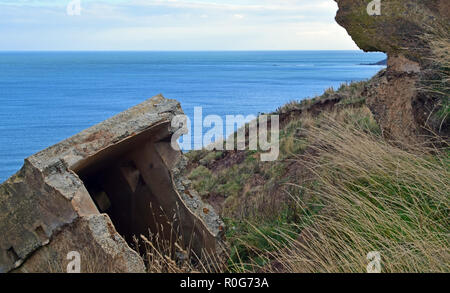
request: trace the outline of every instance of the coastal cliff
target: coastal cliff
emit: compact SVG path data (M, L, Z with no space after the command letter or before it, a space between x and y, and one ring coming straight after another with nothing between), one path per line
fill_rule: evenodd
M378 252L383 258L382 272L447 272L450 259L450 244L446 235L449 227L448 212L450 188L449 139L449 61L448 54L450 50L449 1L432 1L406 0L381 1L381 15L369 15L367 10L370 0L339 0L336 19L348 32L359 47L366 51L380 51L388 54L387 67L369 80L344 84L338 89L328 89L323 95L285 105L272 114L280 115L280 158L274 162L260 162L261 151L196 151L188 153L189 163L185 172L201 196L212 205L226 221L228 229L226 235L231 247L232 270L240 272L366 272L368 252ZM239 266L243 261L247 267Z
M382 1L381 15L369 15L366 10L370 0L336 0L339 7L336 19L348 32L360 48L366 51L382 51L388 54L387 67L368 81L347 83L336 89L330 88L323 95L285 105L274 112L280 119L280 158L273 162L262 162L260 150L228 151L192 151L184 155L169 146L171 137L177 130L170 123L173 117L183 112L178 102L158 96L28 158L20 171L0 186L0 268L0 272L65 272L68 252L79 251L82 259L82 272L341 272L366 272L368 252L378 252L383 258L382 272L448 272L450 260L449 224L448 213L450 188L448 103L449 95L449 0L402 0Z
M387 53L388 57L387 70L373 83L369 85L366 93L368 106L374 114L377 121L386 133L396 139L412 142L417 139L424 140L423 135L437 134L448 137L450 131L448 121L449 104L448 99L450 93L448 83L448 51L445 51L450 35L450 2L445 0L426 1L416 0L403 0L381 1L380 15L369 15L366 10L370 1L346 0L336 0L339 8L336 18L337 22L346 29L357 45L364 51L379 51Z

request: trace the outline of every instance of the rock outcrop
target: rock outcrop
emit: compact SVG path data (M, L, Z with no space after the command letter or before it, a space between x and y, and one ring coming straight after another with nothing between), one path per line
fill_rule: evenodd
M205 253L216 253L220 248L224 227L222 222L211 207L202 202L191 187L191 183L180 175L180 169L184 168L186 160L180 151L175 151L170 145L172 134L177 130L171 126L172 117L183 114L178 102L158 96L145 102L26 159L21 170L0 186L0 272L40 272L65 271L68 262L67 254L72 251L80 252L82 272L145 272L144 261L137 252L130 248L134 236L159 233L162 238L169 239L179 237L184 245L195 251L199 256Z
M429 36L438 33L448 33L450 29L450 0L381 0L381 15L369 15L367 8L371 0L334 0L338 3L339 9L336 18L337 22L346 29L358 46L365 51L380 51L388 54L387 70L379 74L374 83L366 90L367 103L380 125L387 135L403 141L412 142L431 132L447 135L449 131L448 126L433 122L433 117L438 110L442 97L429 91L423 90L429 80L436 79L436 65L433 61L433 54Z

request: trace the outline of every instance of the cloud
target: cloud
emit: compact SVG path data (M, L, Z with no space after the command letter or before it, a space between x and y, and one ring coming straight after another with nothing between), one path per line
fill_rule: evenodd
M353 49L357 48L345 31L335 23L334 17L338 5L332 0L152 0L81 0L82 10L81 16L66 16L65 7L71 0L54 1L36 0L0 0L0 32L4 41L0 43L0 50L193 50L260 50L281 49Z

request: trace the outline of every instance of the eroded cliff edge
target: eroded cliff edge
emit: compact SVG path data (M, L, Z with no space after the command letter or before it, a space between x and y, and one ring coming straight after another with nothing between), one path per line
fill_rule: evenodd
M65 271L67 254L72 251L80 252L82 272L145 272L144 261L136 251L130 248L133 242L133 236L148 235L149 231L165 239L182 238L182 245L191 249L200 257L206 253L216 253L220 248L224 227L222 222L211 207L201 201L189 182L180 173L187 161L180 151L176 151L170 146L172 135L176 130L171 127L172 118L183 113L178 101L166 99L162 96L157 96L143 103L28 158L20 171L0 186L0 272L42 272Z
M442 79L448 80L448 52L439 52L439 39L448 39L450 35L450 0L397 0L381 1L381 15L369 15L367 10L370 0L335 0L340 7L335 20L345 28L358 46L365 51L380 51L388 54L388 66L386 71L382 72L368 88L364 94L368 105L386 135L408 142L422 140L424 135L437 134L448 137L450 131L447 117L449 96L448 85L443 88L435 88L435 85L442 85ZM442 64L442 58L447 64Z

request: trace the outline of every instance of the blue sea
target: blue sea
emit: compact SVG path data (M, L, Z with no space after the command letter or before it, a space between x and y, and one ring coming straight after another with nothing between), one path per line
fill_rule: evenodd
M336 87L345 82L367 80L384 67L380 66L361 65L380 61L386 57L381 53L364 53L360 51L260 51L256 52L0 52L0 182L4 181L21 167L25 158L112 116L161 92L165 97L179 100L186 114L192 118L195 106L203 106L203 114L228 115L268 113L293 100L300 100L320 94L329 87Z

